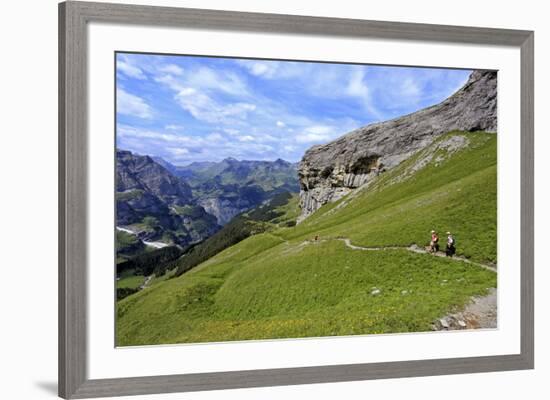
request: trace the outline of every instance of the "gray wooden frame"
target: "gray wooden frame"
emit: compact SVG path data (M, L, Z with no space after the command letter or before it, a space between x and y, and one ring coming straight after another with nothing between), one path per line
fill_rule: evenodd
M59 4L59 395L64 398L83 398L268 386L336 382L374 379L528 369L534 368L534 250L533 246L534 196L534 33L530 31L372 21L254 13L83 2L66 2ZM86 367L87 359L87 287L87 187L88 165L87 152L87 26L88 22L100 22L256 32L264 32L341 37L396 39L451 43L513 46L521 49L521 353L494 356L291 368L93 380L88 379Z

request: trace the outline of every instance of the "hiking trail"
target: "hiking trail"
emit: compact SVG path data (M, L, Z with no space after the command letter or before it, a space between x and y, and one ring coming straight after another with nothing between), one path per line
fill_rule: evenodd
M308 240L303 243L310 243L323 242L329 240L338 240L344 242L347 247L353 250L368 251L400 250L405 250L420 254L428 254L439 257L443 257L453 261L467 263L496 273L497 269L495 266L474 262L462 256L457 256L447 257L444 252L438 252L433 254L415 244L408 246L391 246L369 247L360 246L352 244L350 238L338 238L334 239Z

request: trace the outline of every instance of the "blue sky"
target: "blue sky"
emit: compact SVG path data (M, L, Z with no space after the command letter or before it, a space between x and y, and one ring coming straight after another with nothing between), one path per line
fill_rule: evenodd
M471 71L461 70L277 61L117 53L117 147L138 153L159 156L176 165L185 165L195 161L219 161L228 157L251 160L273 160L280 158L293 162L299 161L306 150L313 145L326 143L352 130L371 123L391 119L440 102L460 88L466 81Z

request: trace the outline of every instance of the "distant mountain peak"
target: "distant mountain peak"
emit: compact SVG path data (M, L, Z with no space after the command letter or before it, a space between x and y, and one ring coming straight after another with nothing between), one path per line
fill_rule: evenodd
M296 166L281 159L275 161L239 160L233 157L228 157L217 163L211 162L193 163L185 167L178 167L176 173L179 177L191 185L195 197L198 203L204 207L206 211L218 218L218 223L222 225L230 221L235 215L248 210L258 205L283 191L292 192L298 192L299 188Z
M151 159L155 162L160 165L173 174L175 174L177 167L171 163L167 161L161 157L157 156L152 156Z
M132 154L132 152L128 150L122 149L117 149L116 152L117 156L131 156Z
M188 204L200 205L210 214L216 217L219 224L222 225L230 221L235 215L253 208L281 192L299 192L296 165L279 158L274 161L244 160L228 157L219 162L205 161L198 161L185 166L176 166L158 156L147 156L133 155L130 151L118 150L117 155L117 188L119 192L136 189L149 191L161 201L169 206Z

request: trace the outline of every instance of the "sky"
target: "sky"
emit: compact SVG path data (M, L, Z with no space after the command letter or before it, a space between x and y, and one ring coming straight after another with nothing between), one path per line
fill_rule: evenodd
M326 143L366 124L392 119L440 102L460 88L466 81L471 71L463 70L285 61L251 60L207 57L117 53L116 62L117 126L117 148L161 158L175 165L185 165L197 161L219 161L231 157L241 160L275 160L279 158L293 162L299 161L307 149L314 145Z

